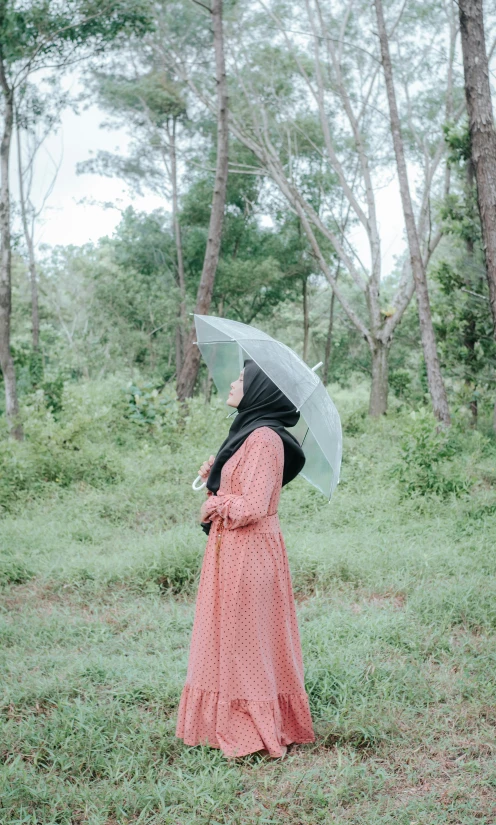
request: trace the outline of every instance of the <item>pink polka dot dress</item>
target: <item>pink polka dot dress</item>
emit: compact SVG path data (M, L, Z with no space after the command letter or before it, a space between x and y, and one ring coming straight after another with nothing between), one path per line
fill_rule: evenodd
M307 694L305 690L302 655L288 560L277 512L284 466L284 449L281 437L271 428L263 426L254 430L223 466L218 495L209 495L201 510L202 521L212 520L200 578L186 680L179 704L176 734L188 745L206 744L221 749L227 757L242 756L266 748L272 756L282 756L285 744L315 742Z

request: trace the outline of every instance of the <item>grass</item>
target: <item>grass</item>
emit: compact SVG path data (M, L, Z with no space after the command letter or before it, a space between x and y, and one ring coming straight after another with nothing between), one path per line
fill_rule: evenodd
M280 513L297 599L307 685L317 737L316 744L295 747L282 762L252 755L230 764L215 749L186 747L174 735L177 702L184 683L195 593L205 540L196 522L199 496L189 488L201 460L212 452L228 424L219 408L194 411L185 429L183 449L171 449L166 438L119 436L122 444L112 447L120 473L110 484L90 484L78 478L64 488L50 482L44 492L26 496L0 520L0 570L1 728L0 819L1 823L120 825L225 825L347 823L359 825L492 825L496 820L496 490L493 479L494 444L468 432L460 436L463 449L456 460L473 479L470 494L402 497L394 467L401 458L401 443L410 423L402 412L376 424L363 419L359 395L335 394L347 427L342 480L330 505L299 478L282 492ZM110 436L107 431L97 441L103 451Z

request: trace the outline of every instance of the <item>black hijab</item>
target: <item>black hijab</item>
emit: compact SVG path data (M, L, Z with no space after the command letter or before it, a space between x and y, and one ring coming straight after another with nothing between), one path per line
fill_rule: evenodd
M266 426L276 431L283 440L284 452L284 465L282 486L292 481L305 465L305 456L297 439L284 428L296 425L300 416L294 405L288 398L252 359L245 359L244 364L243 387L245 392L238 406L238 412L231 425L228 435L220 447L211 468L206 485L209 490L216 494L220 484L221 471L224 464L242 444L252 431L260 427ZM209 532L210 522L202 524L204 531Z

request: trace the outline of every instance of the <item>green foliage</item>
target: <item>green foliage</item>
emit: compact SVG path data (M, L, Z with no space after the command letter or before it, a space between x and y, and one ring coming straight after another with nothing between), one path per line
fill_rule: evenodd
M202 454L195 445L205 443L204 452L214 449L208 442L213 423L226 418L220 401L207 406L201 398L191 399L186 408L181 408L170 385L158 386L138 378L123 388L121 378L115 377L101 382L73 384L67 381L60 392L58 379L56 385L57 413L53 411L54 398L40 388L27 397L22 413L26 438L22 443L5 438L0 439L0 513L18 509L37 497L56 497L71 486L100 489L108 485L112 488L122 480L126 451L143 449L145 460L151 450L160 452L169 466L170 478L175 477L176 451L180 450L183 457L190 457L194 479ZM106 518L125 518L120 503L113 500Z
M64 403L64 386L59 377L53 382L47 382L47 391L40 389L31 398L31 405L23 410L25 437L23 443L6 439L0 440L0 512L7 511L37 496L51 494L77 483L97 487L115 483L121 476L122 470L116 449L101 442L101 410L77 409L70 402Z
M254 175L230 175L228 181L220 258L214 286L212 314L220 314L249 324L260 318L272 318L275 310L283 301L292 300L301 292L301 280L311 275L316 266L309 253L308 245L296 220L287 213L282 213L273 229L261 227L259 217L262 193L261 179ZM213 181L213 175L201 175L194 179L183 199L180 217L188 282L191 297L195 296L203 262L210 213ZM234 141L231 150L231 162L255 166L256 160Z
M468 574L463 580L440 582L437 590L424 593L417 593L413 606L417 614L428 621L434 621L439 628L450 629L454 627L461 626L472 629L476 631L496 629L496 582L493 577L482 583L479 577Z
M34 495L40 495L52 488L63 488L78 482L93 486L100 486L115 482L119 478L120 470L118 459L109 452L103 457L100 449L89 441L90 420L75 421L73 426L59 430L54 428L48 419L43 425L31 427L28 439L22 444L4 442L0 443L0 511L10 509L13 505L26 501ZM80 436L84 430L87 438L84 447L77 446Z
M130 382L124 390L128 408L128 416L129 420L139 425L162 427L167 423L172 430L177 425L179 417L179 407L175 393L171 387L167 386L161 390L150 382L146 382L140 387Z
M141 76L131 78L114 73L107 75L102 72L95 72L94 78L97 84L101 104L111 113L133 118L134 124L137 128L149 125L150 117L157 128L161 128L171 119L180 119L186 117L186 105L179 84L174 82L163 72L152 70Z
M29 373L32 384L34 386L41 384L43 377L44 370L43 367L43 358L42 353L38 350L32 350L31 357L29 363Z
M130 369L139 364L153 380L166 381L176 372L173 358L175 350L174 328L177 316L179 293L174 280L172 240L166 215L160 210L150 214L136 213L130 208L125 213L112 239L103 238L97 246L55 248L44 258L41 276L43 294L41 312L46 320L41 329L41 339L50 359L50 372L62 371L66 374L81 375L103 374L124 367Z
M151 292L151 285L157 282L163 290L174 283L174 246L167 212L159 209L149 213L137 212L129 206L123 213L122 218L111 240L105 240L105 245L110 248L112 258L123 273L130 272L136 277L143 279L141 285L148 300L155 303L159 297L159 291L156 286ZM161 307L159 303L154 312L160 312ZM149 282L148 289L144 286ZM139 317L143 319L143 312Z
M128 363L139 364L164 380L170 378L174 371L171 361L171 352L174 346L171 330L175 325L179 295L174 278L171 238L165 214L159 210L149 215L134 212L130 207L124 214L113 238L102 243L101 265L92 273L93 289L96 302L95 313L95 333L99 332L104 341L111 350L112 358L118 357L119 350L124 350L127 354Z
M62 403L64 387L64 377L60 374L52 380L45 380L41 385L44 397L44 401L46 408L56 416L62 409Z
M412 383L412 376L410 370L403 368L399 368L389 372L389 383L390 387L398 398L406 398Z
M455 166L461 163L465 163L471 159L471 144L468 123L463 123L462 125L450 123L443 124L443 130L445 141L450 150L449 159L449 163Z
M451 494L458 495L468 492L472 484L472 480L461 472L458 466L453 466L453 459L458 455L460 448L460 439L455 436L452 430L442 428L431 413L425 410L410 413L410 424L402 441L401 462L396 465L394 472L400 483L403 496L435 494L444 497Z
M364 405L354 410L343 419L342 424L343 432L351 436L355 436L364 433L367 427L367 421L368 409Z
M456 400L470 408L474 425L477 420L479 409L494 404L494 365L496 361L496 347L494 342L476 191L474 169L471 158L468 126L464 124L462 128L446 127L445 137L450 150L450 164L452 168L452 190L440 204L439 213L442 229L449 241L442 245L440 254L431 269L434 285L432 292L436 332L439 352L445 369L450 375Z
M94 0L68 0L64 4L38 0L25 4L11 1L3 4L0 18L0 39L3 59L9 66L24 61L32 72L52 60L60 63L77 49L89 48L100 50L124 33L129 36L133 33L144 33L150 30L151 24L150 9L147 3L133 0L105 0L98 2Z

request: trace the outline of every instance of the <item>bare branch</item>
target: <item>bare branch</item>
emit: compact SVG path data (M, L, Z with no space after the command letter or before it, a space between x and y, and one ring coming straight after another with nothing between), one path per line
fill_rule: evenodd
M212 11L210 7L203 3L198 0L191 0L194 4L204 9L211 15Z

